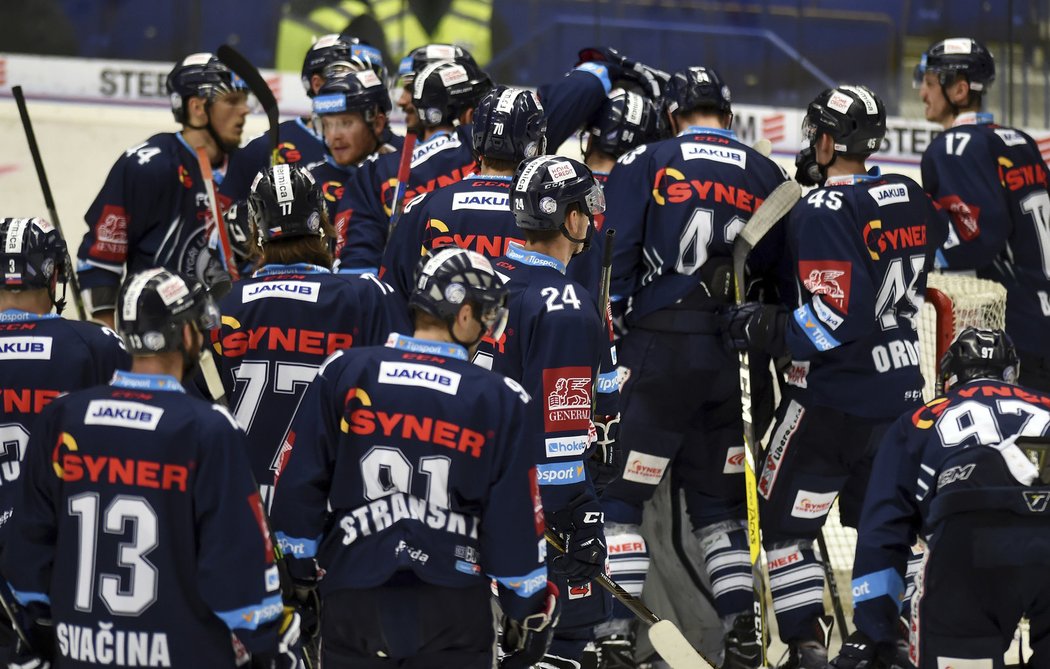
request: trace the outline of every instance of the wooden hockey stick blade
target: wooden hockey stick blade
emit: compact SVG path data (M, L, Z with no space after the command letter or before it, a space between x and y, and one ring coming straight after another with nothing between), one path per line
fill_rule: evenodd
M216 56L242 79L259 102L267 116L270 128L271 150L271 166L276 165L277 158L279 116L279 110L276 98L256 67L245 57L231 46L224 44L219 47Z
M224 388L216 361L206 341L205 347L201 349L199 366L204 377L209 393L216 402L225 406L227 405Z
M772 143L767 138L761 138L754 143L752 147L755 150L765 157L769 157L772 152Z
M653 647L664 661L673 669L713 669L713 665L702 656L692 646L674 623L669 620L661 620L648 628L648 637Z

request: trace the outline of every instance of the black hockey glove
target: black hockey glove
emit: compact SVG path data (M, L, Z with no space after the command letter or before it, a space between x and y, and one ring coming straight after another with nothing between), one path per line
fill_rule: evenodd
M557 586L548 581L547 586L547 593L540 612L533 614L520 621L504 617L503 622L503 634L501 644L506 655L499 662L500 669L525 669L534 665L545 655L550 645L560 614L560 603Z
M620 415L611 416L596 415L593 420L595 430L594 441L595 449L591 456L593 480L595 487L600 490L620 475L622 464L622 454L617 444Z
M586 499L582 496L572 501L566 509L551 514L550 523L553 530L564 539L566 547L566 553L555 557L551 563L552 570L563 576L571 583L576 583L590 581L604 571L607 554L604 535L604 515L598 502L594 498Z
M846 640L842 646L837 657L831 661L830 666L836 669L904 669L911 666L905 657L902 665L898 659L898 652L895 644L877 644L859 630L852 633Z
M642 94L655 102L659 101L662 95L663 89L670 80L670 74L625 57L616 49L609 47L590 47L579 50L579 59L578 65L585 62L602 62L607 65L611 81L615 83L618 79L625 79L638 85Z
M250 669L297 669L300 664L302 655L301 632L301 615L292 607L285 606L277 631L278 637L276 648L268 651L259 651L252 653Z
M787 313L784 307L777 305L769 305L756 302L748 302L743 304L728 307L723 314L722 331L724 345L731 351L757 350L766 352L772 357L777 358L787 354L785 335Z
M803 149L797 154L795 162L796 168L795 179L802 187L809 187L821 185L826 178L825 169L821 168L817 161L814 147L810 146Z

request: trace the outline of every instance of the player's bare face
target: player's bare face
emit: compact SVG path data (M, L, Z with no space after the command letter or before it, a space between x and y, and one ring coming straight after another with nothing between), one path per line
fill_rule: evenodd
M321 117L322 129L325 141L334 160L341 166L348 166L360 162L377 148L375 136L373 130L360 113L344 113L340 114L325 115Z
M951 107L946 99L937 74L932 72L927 72L924 77L919 89L919 95L924 104L925 118L929 121L943 125L951 120L953 115Z
M217 97L211 105L209 112L211 124L215 132L227 146L235 147L239 145L242 137L245 120L249 112L249 107L247 94L243 92L231 92Z
M407 130L411 132L415 132L419 122L416 110L412 102L411 88L405 86L402 91L397 103L399 107L404 113Z

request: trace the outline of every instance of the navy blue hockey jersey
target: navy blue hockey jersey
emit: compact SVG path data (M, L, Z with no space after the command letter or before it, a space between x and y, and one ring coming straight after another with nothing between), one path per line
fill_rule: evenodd
M507 255L494 262L494 267L507 283L509 317L504 336L499 342L485 342L479 349L477 362L484 365L486 356L490 356L492 369L518 381L535 400L529 407L527 427L530 452L538 467L540 486L548 512L559 511L579 495L593 495L593 485L587 476L584 461L590 450L589 431L591 427L593 382L602 360L614 360L608 328L599 317L595 299L582 286L565 277L565 267L557 259L512 245ZM618 414L619 388L613 366L601 370L598 380L596 414L611 415Z
M976 498L981 510L1002 509L1023 513L1045 509L1047 489L1033 497L1042 507L1030 507L1013 472L1030 464L1010 438L1014 436L1043 437L1050 431L1050 394L991 380L978 380L954 387L948 394L904 415L888 430L877 453L868 486L860 522L853 576L856 626L877 641L891 642L897 637L897 620L905 587L906 562L916 537L936 535L937 525L961 501L972 502L974 488L981 489ZM960 499L955 493L964 489L969 500Z
M15 483L19 478L23 457L36 416L60 394L106 383L110 380L116 370L130 368L130 359L119 337L112 330L88 323L64 319L55 314L40 315L12 309L0 312L0 395L2 399L2 412L0 416L0 465L0 548L5 543L16 504L17 490Z
M196 154L179 133L160 133L141 144L128 148L111 169L101 190L84 217L89 226L78 251L78 275L81 287L118 286L126 269L128 274L159 266L197 278L204 277L204 268L198 268L198 257L207 245L206 225L211 216ZM218 181L222 175L216 171L215 177Z
M711 128L691 127L675 138L641 146L620 157L607 182L605 224L617 231L612 292L615 301L629 300L628 325L648 314L671 306L701 286L699 270L711 259L723 258L730 264L732 245L737 233L774 188L787 178L780 166L739 141L732 132Z
M219 190L220 196L227 202L236 202L246 200L256 175L269 167L271 158L271 143L269 131L253 138L244 146L231 154L227 171ZM325 159L326 149L324 142L301 117L279 123L278 130L279 142L278 147L279 163L306 165Z
M517 620L536 611L546 585L544 522L533 459L526 446L521 428L529 398L518 384L468 363L466 350L457 345L393 335L386 347L356 348L334 354L320 370L294 422L294 446L277 482L272 518L279 539L293 571L313 576L312 557L326 572L319 586L322 592L380 586L398 571L414 571L424 582L451 587L467 587L494 578L499 582L504 609Z
M321 189L329 219L337 233L336 244L334 251L335 257L339 257L345 244L347 226L352 211L344 208L347 202L342 199L347 183L351 180L358 169L357 165L347 166L339 166L330 156L326 155L320 160L307 164L306 168Z
M111 384L60 397L45 409L29 441L15 527L4 553L3 572L21 604L48 604L55 627L57 667L121 666L232 667L231 630L250 651L275 648L275 622L282 613L278 574L265 526L262 506L245 457L244 434L223 408L187 396L175 378L118 372Z
M236 285L220 304L222 323L219 342L222 377L233 414L248 436L250 462L265 504L269 505L279 454L300 401L323 361L336 350L383 344L390 332L409 327L407 305L391 288L371 275L337 275L315 265L267 265Z
M544 108L544 116L547 122L546 138L549 152L557 152L558 148L597 113L607 101L607 97L612 87L607 66L597 62L587 62L581 64L556 81L541 86L537 91Z
M922 401L923 378L920 371L916 319L926 289L926 270L945 231L930 200L915 181L897 174L881 175L875 168L871 174L829 178L825 186L813 190L794 207L785 225L791 276L782 285L782 300L792 311L787 320L786 340L793 360L787 381L813 403L863 417L890 419Z
M1007 288L1006 330L1020 349L1042 354L1050 337L1050 196L1048 192L1047 168L1034 141L1022 131L993 124L991 114L962 114L952 128L934 138L923 155L921 169L924 188L949 215L952 224L949 236L938 256L939 265L951 270L977 270L978 276L999 282Z
M401 152L374 154L362 164L354 176L346 185L339 211L348 211L345 244L339 257L339 271L378 271L387 240ZM459 126L454 133L439 132L425 142L414 145L411 169L405 196L405 203L421 194L453 183L474 172L476 162L472 152L471 125Z

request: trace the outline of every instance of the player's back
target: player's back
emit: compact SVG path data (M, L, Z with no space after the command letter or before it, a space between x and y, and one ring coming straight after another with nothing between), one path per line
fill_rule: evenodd
M300 538L306 509L329 508L333 517L317 550L317 561L327 570L322 589L369 588L385 583L397 570L411 570L428 583L453 587L476 585L484 570L499 575L524 574L501 565L535 565L536 535L532 527L531 506L525 513L527 531L522 532L523 496L528 501L529 471L521 460L520 429L525 395L518 385L469 363L462 347L397 335L388 346L350 349L330 359L322 370L295 425L295 445L278 481L273 518L286 552L298 558L315 536ZM309 499L316 479L331 481L322 498ZM505 500L492 489L505 485Z
M280 612L275 569L270 583L264 583L266 553L248 505L261 514L258 498L241 467L246 466L240 434L225 411L184 394L174 378L123 374L110 386L101 386L59 398L48 410L41 439L34 438L27 483L34 491L24 497L28 506L19 509L19 527L27 535L13 544L26 566L8 574L14 587L39 580L47 589L61 668L115 663L120 666L232 666L230 627L254 627ZM47 528L56 534L44 541L39 528ZM243 507L232 524L228 510Z
M303 265L267 265L247 279L237 283L220 305L223 321L220 337L223 374L232 412L247 433L253 470L265 500L269 501L279 451L305 391L323 361L336 350L382 343L391 331L407 328L407 306L390 288L370 275L356 276L333 274L315 266Z
M932 205L918 184L903 175L881 174L830 178L825 186L813 191L793 208L785 229L790 256L796 264L781 285L785 302L792 310L787 338L794 362L788 381L818 404L854 414L875 417L894 417L920 401L923 382L919 368L918 338L915 321L925 291L927 266L943 233Z

